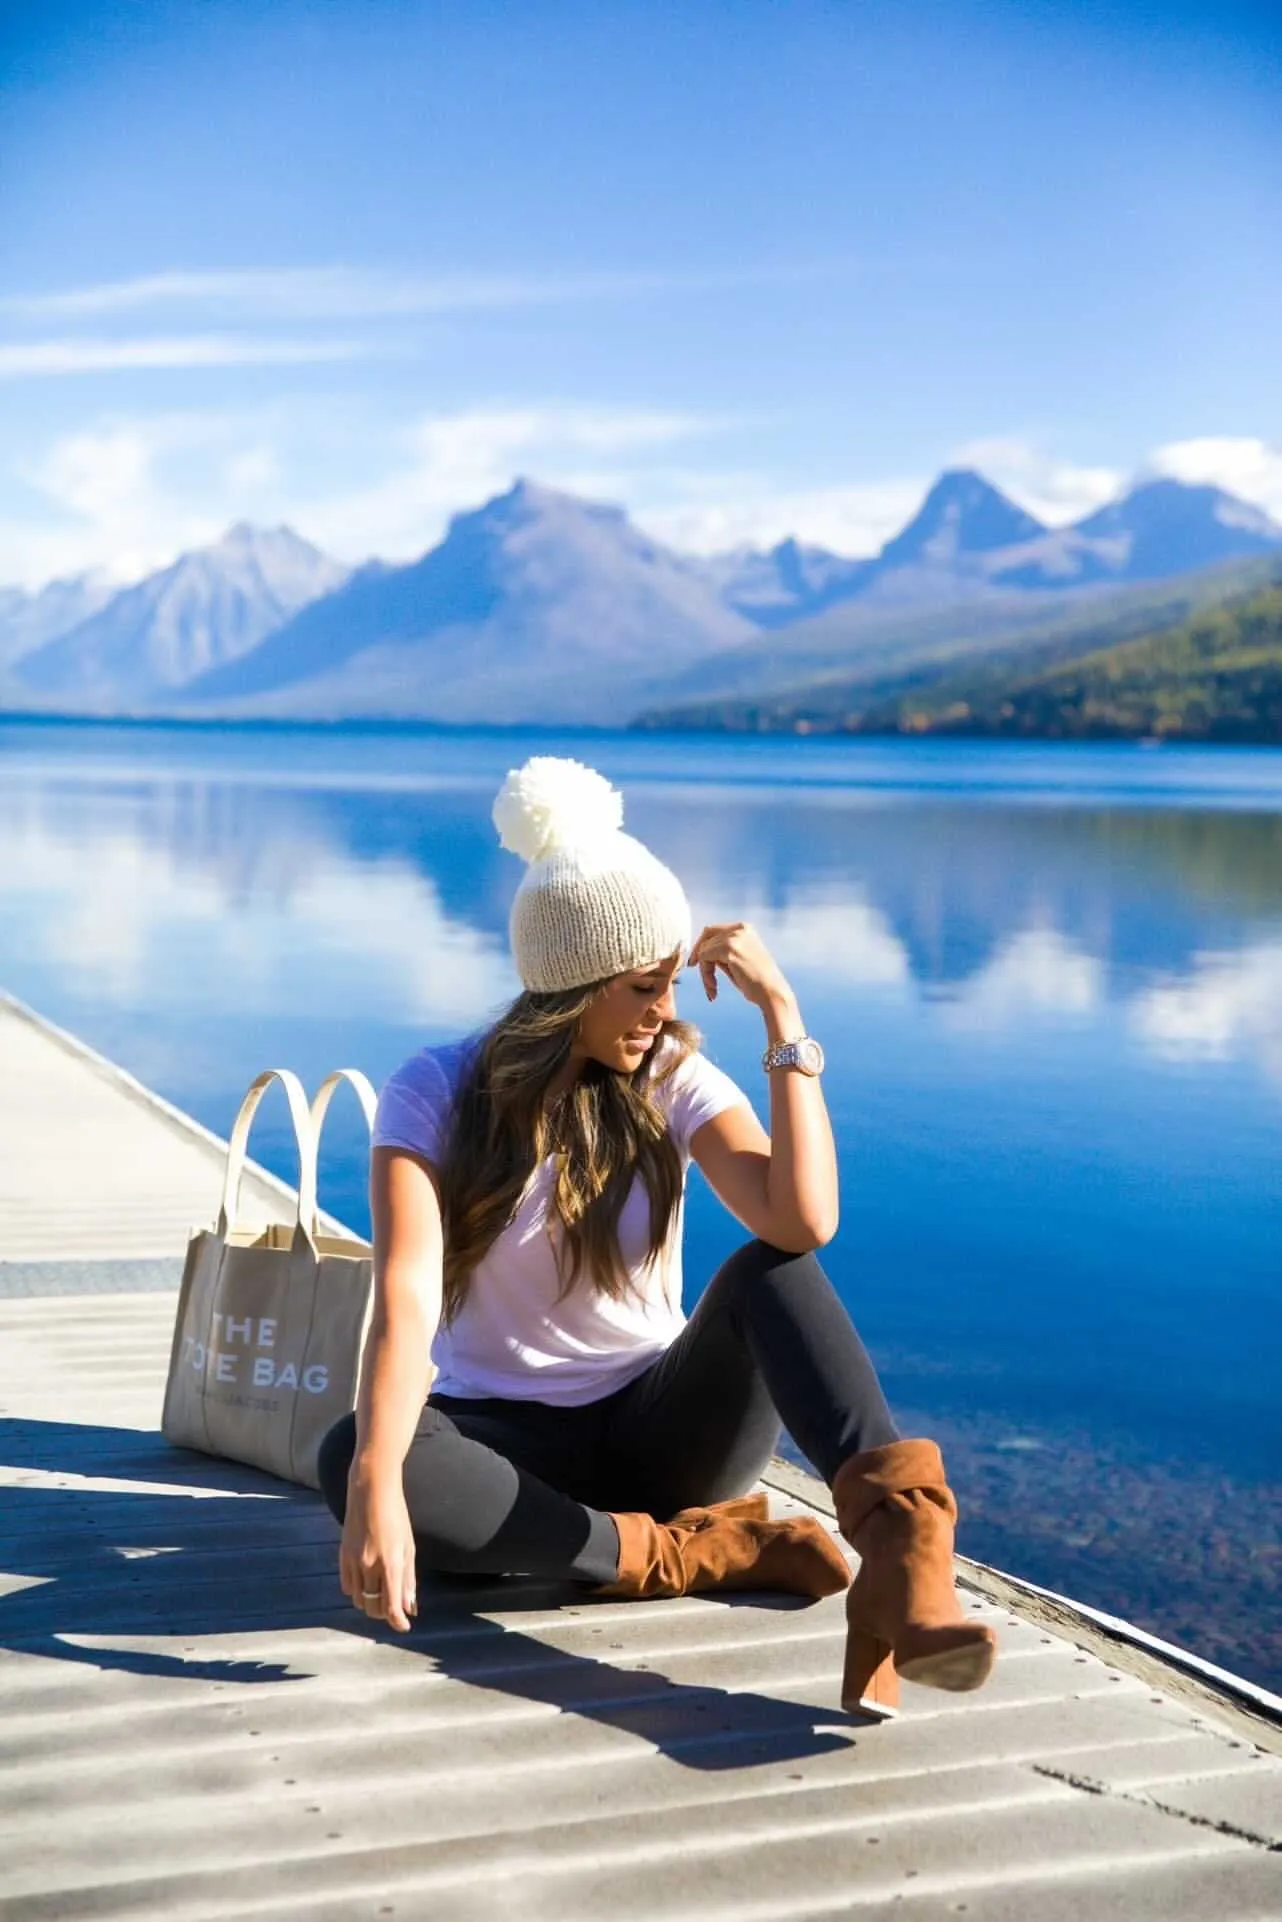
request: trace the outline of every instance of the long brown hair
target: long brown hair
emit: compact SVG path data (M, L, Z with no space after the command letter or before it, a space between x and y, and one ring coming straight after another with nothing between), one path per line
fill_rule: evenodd
M553 1240L563 1299L583 1276L610 1298L623 1298L630 1286L619 1243L619 1221L634 1179L640 1177L649 1198L649 1260L659 1259L681 1200L684 1169L654 1092L701 1040L696 1029L680 1021L664 1022L661 1036L631 1075L589 1060L566 1093L549 1105L548 1090L566 1064L582 1016L606 982L556 993L522 993L482 1038L462 1071L439 1169L444 1233L443 1313L447 1325L458 1315L475 1268L514 1215L535 1168L551 1154L558 1168L551 1208L561 1229L561 1247Z

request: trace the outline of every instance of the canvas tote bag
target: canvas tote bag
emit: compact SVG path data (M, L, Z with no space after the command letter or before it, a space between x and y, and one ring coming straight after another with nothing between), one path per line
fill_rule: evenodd
M332 1095L342 1081L353 1087L371 1126L376 1102L371 1084L358 1070L338 1069L323 1081L309 1110L301 1084L292 1071L269 1069L257 1077L245 1095L230 1137L218 1223L191 1236L180 1287L161 1428L170 1442L247 1463L288 1480L316 1488L318 1447L329 1426L355 1406L361 1356L372 1304L372 1252L368 1242L320 1232L317 1208L317 1162L320 1134ZM299 1153L298 1207L294 1224L236 1227L240 1186L250 1129L263 1094L277 1080L286 1093Z

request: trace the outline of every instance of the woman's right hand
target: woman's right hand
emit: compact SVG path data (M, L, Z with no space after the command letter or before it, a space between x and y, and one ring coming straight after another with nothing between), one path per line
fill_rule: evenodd
M430 1344L440 1319L443 1264L442 1226L435 1174L430 1164L402 1150L374 1147L371 1157L371 1207L375 1255L375 1305L362 1362L356 1426L356 1446L348 1481L348 1501L340 1551L340 1579L344 1594L365 1614L405 1633L417 1610L415 1544L403 1486L404 1467L430 1384Z
M403 1633L409 1630L411 1618L417 1613L415 1546L412 1528L399 1472L394 1479L376 1480L354 1468L349 1480L347 1507L340 1548L340 1579L343 1592L359 1610Z

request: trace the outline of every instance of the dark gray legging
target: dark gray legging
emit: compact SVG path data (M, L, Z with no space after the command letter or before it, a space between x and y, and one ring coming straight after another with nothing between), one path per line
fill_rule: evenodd
M849 1455L898 1438L871 1360L816 1257L790 1255L756 1239L737 1250L719 1269L678 1338L641 1377L607 1397L575 1408L521 1400L429 1396L405 1460L404 1488L422 1566L456 1572L531 1574L605 1583L617 1574L618 1537L608 1512L645 1511L662 1520L687 1505L724 1500L749 1489L777 1446L782 1423L826 1482ZM349 1414L329 1431L320 1449L319 1478L330 1509L343 1520L356 1421Z

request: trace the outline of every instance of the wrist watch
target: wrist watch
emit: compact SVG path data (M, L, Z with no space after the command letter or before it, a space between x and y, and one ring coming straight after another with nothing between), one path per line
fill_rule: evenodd
M823 1071L825 1063L824 1052L819 1042L810 1036L804 1035L792 1041L774 1044L768 1047L762 1056L762 1066L767 1072L776 1068L794 1068L809 1076L817 1076Z

